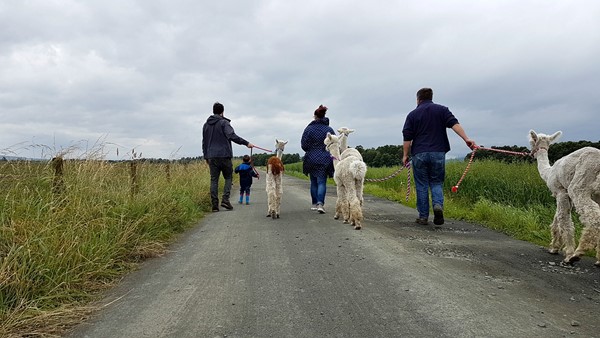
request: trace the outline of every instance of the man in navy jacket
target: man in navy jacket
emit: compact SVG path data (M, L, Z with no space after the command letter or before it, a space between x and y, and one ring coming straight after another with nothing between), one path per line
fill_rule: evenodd
M224 117L224 107L221 103L217 102L213 104L213 115L209 117L203 127L203 136L202 143L203 155L209 165L211 180L210 191L211 195L212 211L219 212L219 203L218 194L219 178L222 173L225 180L224 189L221 202L221 206L229 210L234 209L229 200L232 184L233 169L232 160L233 154L231 142L247 146L249 149L255 146L253 144L235 134L233 127L230 124L230 120Z
M445 177L445 154L450 150L450 146L447 134L447 128L451 129L464 140L468 147L472 149L476 147L476 143L468 137L456 118L447 107L432 102L433 92L431 88L422 88L417 93L417 107L407 115L403 129L403 164L407 165L410 154L412 158L412 164L416 188L418 217L416 223L423 225L428 224L429 210L429 190L431 190L431 198L434 214L434 224L439 225L444 224L443 211L444 196L443 191L443 184Z

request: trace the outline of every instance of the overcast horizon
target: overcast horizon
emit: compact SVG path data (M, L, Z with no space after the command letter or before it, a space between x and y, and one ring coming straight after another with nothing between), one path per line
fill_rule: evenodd
M72 159L98 154L107 159L130 159L133 151L142 157L172 159L201 156L202 127L217 100L223 104L237 134L260 147L272 150L276 138L289 141L284 152L304 154L300 147L300 136L319 104L327 105L332 128L345 126L356 130L349 138L349 145L367 148L403 144L401 131L406 116L416 106L415 93L420 87L433 87L435 102L449 107L471 138L483 146L526 146L529 129L548 134L560 130L564 133L560 141L600 141L598 116L600 97L595 91L600 87L600 1L562 1L378 1L376 5L362 1L307 1L299 2L259 0L245 2L221 1L27 1L5 0L0 2L0 155L49 158L62 152ZM448 130L452 148L446 158L462 157L470 151L453 131ZM248 148L234 144L234 156L251 153Z

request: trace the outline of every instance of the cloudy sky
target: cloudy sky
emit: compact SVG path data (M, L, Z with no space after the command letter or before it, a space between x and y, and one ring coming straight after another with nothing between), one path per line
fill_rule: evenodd
M355 129L348 144L368 148L402 143L401 130L407 113L415 107L415 92L422 87L434 88L434 102L448 106L473 140L482 145L527 145L528 130L549 133L562 129L563 141L600 140L600 0L553 1L541 0L440 1L268 0L228 1L178 0L84 0L0 0L0 154L45 158L64 151L74 158L100 153L108 159L128 159L133 151L145 157L172 158L201 156L201 131L215 101L222 102L237 134L262 148L272 149L276 138L288 140L286 152L302 154L300 137L319 103L327 106L333 129L343 126ZM462 156L469 151L458 136L450 131L452 150L447 157ZM249 149L234 144L235 155L249 154Z

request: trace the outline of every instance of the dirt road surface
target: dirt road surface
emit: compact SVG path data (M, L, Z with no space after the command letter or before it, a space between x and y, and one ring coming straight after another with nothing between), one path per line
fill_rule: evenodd
M237 186L233 190L234 210L209 214L194 228L183 234L166 255L149 261L128 276L101 301L102 307L89 321L73 329L69 337L596 337L600 337L600 269L593 266L594 259L587 257L572 267L560 266L561 255L549 255L544 248L507 237L478 225L448 219L441 227L415 225L416 211L406 206L365 195L363 230L358 231L334 218L335 188L329 186L324 215L310 210L309 182L285 176L281 219L266 218L265 180L262 172L261 179L254 182L250 205L237 205Z

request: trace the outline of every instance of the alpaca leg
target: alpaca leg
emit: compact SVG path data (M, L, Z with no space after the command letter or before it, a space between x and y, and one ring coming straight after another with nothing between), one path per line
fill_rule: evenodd
M552 239L550 245L549 252L553 254L558 253L565 245L565 253L567 256L572 254L575 248L574 231L574 226L571 219L571 203L568 194L564 191L556 195L557 208L551 227Z
M346 199L345 199L343 204L342 205L342 211L344 219L343 223L346 224L351 224L352 226L350 219L350 202Z
M268 208L266 217L271 217L271 207L272 201L271 194L272 196L272 191L274 191L275 186L274 188L272 173L271 174L269 170L267 170L266 179L265 177L266 183L267 203L267 208ZM270 166L268 166L268 169L270 169Z
M277 195L275 198L275 216L276 218L280 218L280 213L281 199L281 195Z
M273 193L272 192L269 203L269 213L270 217L274 220L276 217L276 204L277 196Z
M360 202L358 198L354 198L349 204L350 208L351 217L350 217L355 230L360 230L362 227L361 223L363 219L363 216L361 207Z
M340 216L342 212L342 207L341 209L342 201L342 191L339 184L336 184L336 191L337 197L335 211L334 219L339 219Z
M572 263L579 260L582 255L584 255L587 250L597 250L600 245L600 228L587 227L583 229L579 245L572 256L565 259L565 263ZM596 256L598 261L596 263L597 266L600 266L600 256L597 252Z
M276 184L275 205L275 210L276 218L280 218L280 212L281 200L283 192L282 181L282 174L280 174L276 176Z
M362 179L356 179L355 182L356 195L359 200L360 204L360 206L363 206L364 199L363 198L364 179L365 178L360 178Z
M274 205L275 197L273 192L271 191L270 190L267 194L267 202L268 208L267 217L273 217L274 215Z
M344 224L348 224L349 222L349 213L348 198L347 191L346 187L342 185L340 188L341 195L339 197L341 200L340 204L341 212Z
M576 189L570 190L572 199L575 206L576 210L580 217L581 222L585 227L582 233L579 245L573 254L564 259L569 263L579 260L579 257L584 254L586 250L590 250L595 248L597 239L600 234L600 205L595 202L592 198L592 192L585 188L583 189Z
M348 219L350 224L354 226L356 226L355 210L355 204L358 203L358 199L356 196L356 191L355 186L353 181L351 185L350 183L346 191L346 196L348 203L347 202L348 208Z

